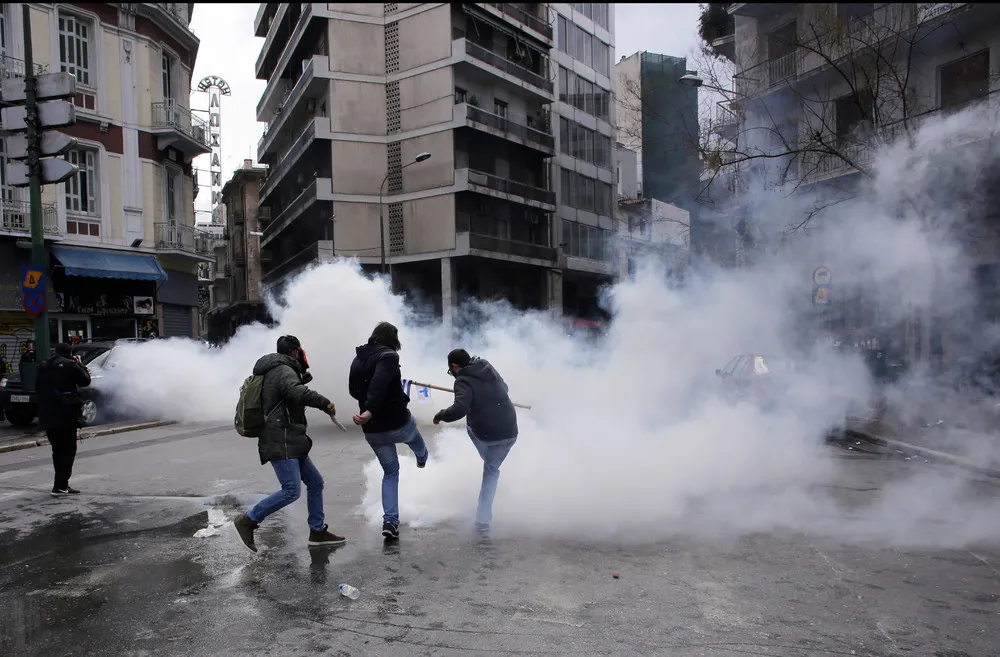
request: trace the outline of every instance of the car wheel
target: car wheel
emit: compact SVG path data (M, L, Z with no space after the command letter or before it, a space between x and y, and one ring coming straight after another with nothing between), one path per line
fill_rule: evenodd
M98 410L96 403L92 400L85 400L81 408L81 423L85 426L90 426L94 424L97 418Z
M31 425L36 416L36 410L33 406L17 404L6 407L6 415L8 420L12 425L21 427Z

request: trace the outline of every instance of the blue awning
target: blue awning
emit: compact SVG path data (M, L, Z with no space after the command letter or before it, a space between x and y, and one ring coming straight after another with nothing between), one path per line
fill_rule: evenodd
M112 252L53 246L52 252L64 267L66 274L76 276L119 279L157 281L166 281L169 277L153 255Z

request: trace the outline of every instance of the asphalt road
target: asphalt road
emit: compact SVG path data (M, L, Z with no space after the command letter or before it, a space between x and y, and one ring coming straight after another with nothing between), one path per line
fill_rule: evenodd
M246 457L247 442L227 428L176 425L82 442L72 483L86 493L74 499L50 499L51 472L48 449L36 448L0 455L0 655L414 655L500 654L773 656L824 655L930 655L936 657L997 655L1000 644L1000 545L950 551L899 550L787 533L756 534L723 544L680 537L655 545L631 547L509 537L485 541L455 527L405 531L401 541L390 546L355 511L362 493L361 466L372 457L358 434L317 428L315 458L326 479L326 505L330 527L352 539L341 549L310 550L306 545L304 500L269 519L257 540L269 548L256 558L244 551L226 525L221 536L194 539L197 529L276 488L271 472ZM837 478L846 500L863 498L910 468L939 466L842 451ZM337 594L340 581L359 587L362 596L354 602ZM981 495L996 495L996 485L982 484Z

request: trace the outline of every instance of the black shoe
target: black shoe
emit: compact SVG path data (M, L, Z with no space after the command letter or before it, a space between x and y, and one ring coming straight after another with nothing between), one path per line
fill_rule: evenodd
M423 469L426 465L427 461L427 457L424 458L426 459L420 460L418 459L416 463L417 467Z
M67 486L65 490L68 494L73 495L79 495L80 491L75 489L70 486Z
M399 538L399 534L398 527L388 522L384 522L382 529L382 534L385 538L390 540L394 540Z
M257 529L259 525L251 520L245 513L233 522L233 527L241 541L248 550L254 553L258 551L255 545L253 532Z
M310 531L308 542L309 546L329 546L342 545L346 542L346 538L335 534L328 531L328 525L325 525L323 530L319 531Z
M54 487L51 491L51 496L56 497L63 497L69 495L70 493L67 487L62 489Z
M476 523L475 528L476 532L483 538L488 538L490 533L490 525L486 524Z

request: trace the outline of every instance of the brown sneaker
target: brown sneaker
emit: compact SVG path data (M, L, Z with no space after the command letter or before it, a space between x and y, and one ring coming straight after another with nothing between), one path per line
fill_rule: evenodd
M346 542L346 538L335 534L328 531L328 525L325 525L323 530L319 531L310 531L308 545L312 547L319 546L332 546L341 545Z
M258 551L255 545L253 532L257 529L259 525L251 520L245 513L234 521L233 526L242 543L248 550L254 553Z

